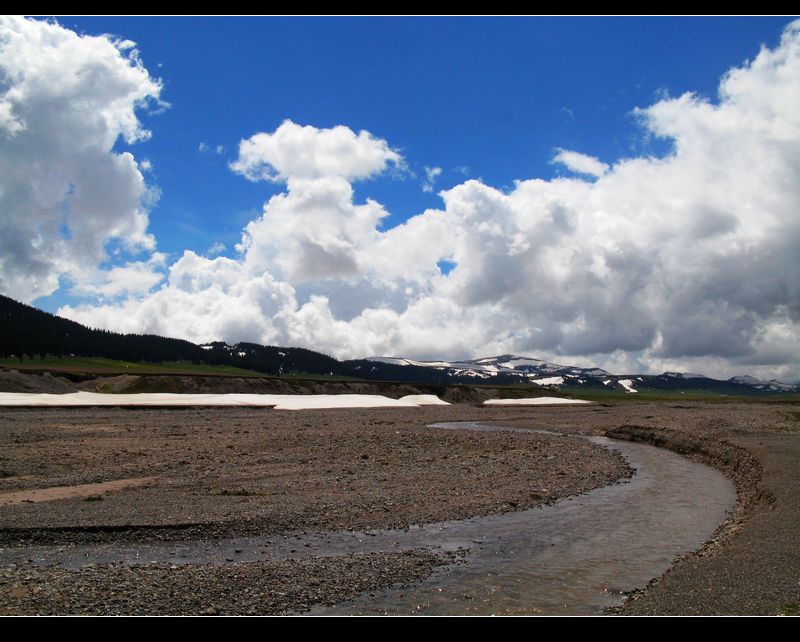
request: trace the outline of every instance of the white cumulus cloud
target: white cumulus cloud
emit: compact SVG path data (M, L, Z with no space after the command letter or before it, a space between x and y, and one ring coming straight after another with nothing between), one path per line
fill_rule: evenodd
M598 178L604 175L609 169L609 165L594 157L570 150L562 149L558 149L552 161L554 163L562 164L573 172L593 176Z
M130 253L153 250L156 241L148 232L148 204L156 195L147 187L141 170L147 168L146 161L140 166L129 152L113 152L114 143L121 138L130 144L148 138L150 133L140 125L135 111L150 101L157 101L162 86L147 73L130 41L115 41L107 37L81 36L54 23L14 17L0 17L0 226L0 291L27 302L56 291L63 276L72 281L107 258L106 244L113 240Z
M164 279L163 270L165 263L165 257L162 253L154 252L147 261L131 261L121 266L115 266L102 270L98 269L91 273L85 273L76 282L70 290L71 294L79 296L89 296L102 299L112 299L123 296L140 296L149 292L154 287Z
M230 165L233 170L251 180L286 180L290 178L310 179L325 177L339 177L350 180L367 178L383 171L389 164L398 165L402 159L399 153L391 149L386 141L374 137L368 132L362 130L357 134L346 126L339 126L327 129L298 125L287 119L272 133L258 133L240 142L238 159Z
M428 167L424 167L426 177L423 183L422 188L424 192L429 193L433 192L434 184L442 172L442 168L438 167Z
M226 251L226 247L222 242L216 241L207 249L206 254L208 256L215 256L220 254Z

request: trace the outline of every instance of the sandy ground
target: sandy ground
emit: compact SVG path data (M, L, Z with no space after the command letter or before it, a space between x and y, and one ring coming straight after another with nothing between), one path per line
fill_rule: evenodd
M800 527L799 481L800 408L797 404L629 403L601 406L542 408L490 408L467 405L413 409L338 410L289 413L249 409L127 410L123 409L3 410L0 415L0 494L154 476L153 484L92 497L0 506L0 546L20 547L30 544L202 537L230 534L389 527L521 509L608 483L627 473L623 464L612 454L580 440L553 436L430 430L423 425L434 421L478 420L582 434L602 434L657 443L719 467L737 482L740 508L700 553L686 558L644 592L633 596L622 613L797 613L800 602L800 560L795 543ZM443 561L424 550L353 558L308 560L316 569L312 574L298 562L258 567L243 563L220 568L187 567L166 579L164 568L156 564L127 569L96 567L75 571L18 565L0 570L0 613L204 613L280 613L346 598L354 593L417 580ZM263 604L219 591L229 584L236 586L236 576L259 577L262 597L272 584L290 586L297 598L268 594ZM112 601L108 594L119 579L126 599ZM198 598L191 605L179 587L191 585ZM365 580L364 565L384 569Z
M18 504L48 502L58 500L79 498L100 501L105 494L139 486L146 486L155 483L157 478L151 477L122 479L106 482L52 487L0 493L0 506L4 506ZM25 476L30 480L35 476Z

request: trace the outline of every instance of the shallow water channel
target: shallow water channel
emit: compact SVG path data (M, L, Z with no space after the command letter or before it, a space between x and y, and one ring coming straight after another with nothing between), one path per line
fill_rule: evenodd
M623 601L624 593L645 586L652 578L660 576L679 557L700 548L736 506L735 486L716 470L669 451L642 444L590 437L591 442L619 451L637 472L631 479L540 508L465 520L444 522L394 531L330 533L224 539L213 542L181 542L8 549L0 552L0 561L9 562L16 556L39 563L78 567L93 563L117 563L138 564L161 560L173 563L226 563L427 547L458 552L457 563L439 569L418 587L386 590L331 608L317 607L311 614L600 614ZM465 423L434 424L432 428L453 429L530 431Z

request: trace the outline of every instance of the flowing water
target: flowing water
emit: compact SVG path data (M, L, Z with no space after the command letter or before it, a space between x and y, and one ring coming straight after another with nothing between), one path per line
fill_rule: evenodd
M11 561L17 556L39 563L77 567L92 563L116 563L139 564L157 560L175 563L226 563L427 547L457 553L458 563L441 568L417 587L391 589L331 608L316 607L312 614L601 614L608 607L620 604L626 592L643 586L666 571L676 559L701 547L735 507L736 493L732 483L715 469L689 460L673 452L641 444L591 437L591 442L618 451L637 472L628 480L544 507L486 517L424 525L396 531L328 533L224 539L213 542L183 542L54 547L0 551L0 559ZM439 429L522 430L463 423L435 424Z

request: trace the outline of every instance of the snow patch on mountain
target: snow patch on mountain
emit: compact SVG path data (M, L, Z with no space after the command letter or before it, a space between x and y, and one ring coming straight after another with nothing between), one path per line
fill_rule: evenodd
M559 376L557 377L553 377L540 379L536 379L532 380L532 383L542 386L562 385L565 381L564 377Z
M494 356L462 361L422 361L399 357L370 357L366 360L390 364L406 366L410 365L450 370L453 375L484 378L488 376L507 375L522 377L529 379L548 375L552 378L562 378L561 384L565 377L575 378L579 377L592 378L608 376L608 372L598 368L581 368L573 366L557 364L525 356L511 355ZM561 385L559 384L544 384L548 385Z

